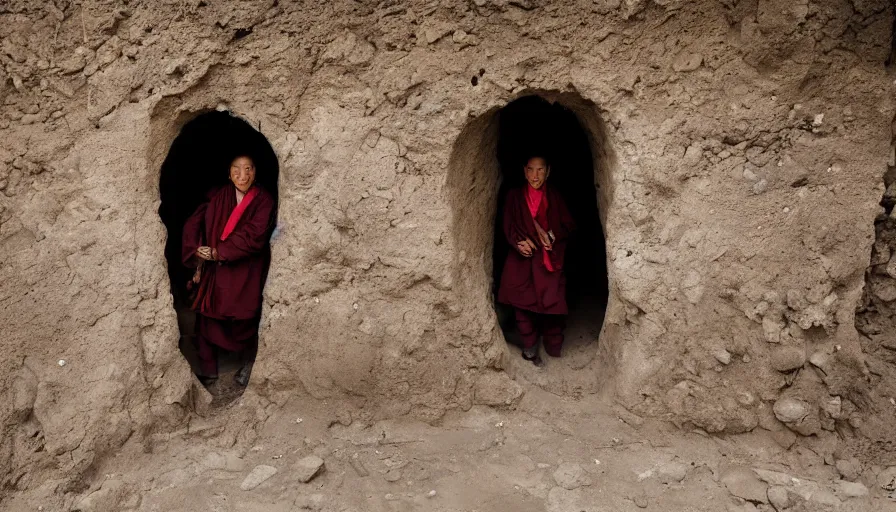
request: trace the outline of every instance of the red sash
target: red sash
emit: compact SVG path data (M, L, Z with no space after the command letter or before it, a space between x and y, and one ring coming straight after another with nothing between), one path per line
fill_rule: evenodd
M235 228L238 222L246 209L258 193L258 187L253 187L247 192L243 198L231 213L224 228L219 241L225 241Z
M204 268L207 262L201 261L198 269L200 276L200 281L196 296L192 305L192 309L201 313L208 311L211 307L211 295L210 290L214 285L214 272ZM230 214L220 237L220 241L225 241L233 231L243 214L254 198L258 195L259 191L257 187L253 187L245 194L243 198ZM214 248L217 244L212 245Z
M535 222L539 224L546 232L550 230L549 224L547 220L548 201L543 189L534 189L531 185L527 185L525 197L530 214ZM546 250L542 249L543 261L545 266L550 273L555 270L551 262L550 256Z

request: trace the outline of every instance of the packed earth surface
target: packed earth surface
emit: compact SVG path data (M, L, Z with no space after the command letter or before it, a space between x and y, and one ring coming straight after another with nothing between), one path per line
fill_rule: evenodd
M321 2L272 0L7 0L0 2L0 506L1 510L253 510L856 511L896 509L896 51L891 0L398 0ZM178 293L181 278L171 257L182 211L215 175L223 149L247 139L269 153L267 185L276 191L278 213L263 307L258 360L245 392L226 376L206 390L190 371L191 318ZM521 359L505 311L493 301L501 250L495 228L502 192L515 171L508 163L530 140L547 141L558 155L552 179L563 186L582 230L570 270L575 290L563 356L537 368Z

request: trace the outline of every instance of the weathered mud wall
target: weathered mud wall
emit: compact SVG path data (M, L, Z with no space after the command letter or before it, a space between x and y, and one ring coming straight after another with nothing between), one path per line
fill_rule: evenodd
M892 6L885 0L768 1L599 1L313 2L235 1L93 2L6 2L0 9L0 212L2 383L0 472L6 487L26 487L89 469L96 459L129 439L151 440L189 415L194 384L180 355L163 254L165 231L158 217L158 172L168 147L185 121L208 109L223 108L243 117L267 135L281 159L279 235L275 241L253 391L277 402L296 392L375 404L379 414L438 418L447 408L512 401L520 392L501 370L506 352L489 298L490 213L494 203L493 117L495 110L517 96L538 91L576 111L593 139L612 290L595 377L604 391L643 413L660 414L713 431L782 430L772 407L791 429L807 435L860 425L877 410L853 318L864 284L891 146L894 89L884 65L891 51ZM807 363L808 354L826 353L824 365Z

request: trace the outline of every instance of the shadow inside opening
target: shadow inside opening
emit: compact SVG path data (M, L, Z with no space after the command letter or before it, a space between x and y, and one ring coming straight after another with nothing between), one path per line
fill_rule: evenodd
M276 155L266 138L245 121L226 112L213 111L199 115L185 125L173 142L161 169L159 186L161 202L158 213L168 233L165 251L172 295L180 333L179 348L195 373L198 367L198 358L196 348L196 313L192 310L187 285L195 270L185 266L182 261L182 236L185 222L207 198L207 194L214 188L229 183L229 165L235 157L244 154L252 155L256 168L256 182L277 198L279 168ZM237 371L245 362L238 354L221 351L219 355L219 376L224 377ZM229 378L221 378L218 391L222 397L241 394L242 389Z
M551 162L551 173L547 182L558 190L566 202L577 228L568 243L564 267L567 284L567 300L569 308L562 356L573 369L584 368L597 357L597 341L601 330L608 297L608 287L605 240L598 209L594 159L589 137L575 113L558 103L551 103L538 96L527 96L512 102L499 111L497 154L501 175L494 226L493 261L493 296L497 297L502 273L508 252L512 250L503 233L504 208L508 191L525 184L524 168L527 158L537 153L545 154ZM512 306L495 301L496 313L506 340L512 344L519 344Z

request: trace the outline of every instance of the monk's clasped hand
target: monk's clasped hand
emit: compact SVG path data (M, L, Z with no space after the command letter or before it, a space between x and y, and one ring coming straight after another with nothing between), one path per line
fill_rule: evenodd
M517 249L519 253L525 257L531 257L533 253L536 249L535 245L528 238L517 243Z
M540 227L536 224L536 229L540 243L547 251L552 251L552 243L551 236Z
M552 244L548 235L543 232L539 232L539 238L541 239L541 243L545 250L547 251L551 251L552 249Z
M213 252L211 248L207 246L202 246L196 249L196 255L201 259L209 261L213 259Z

